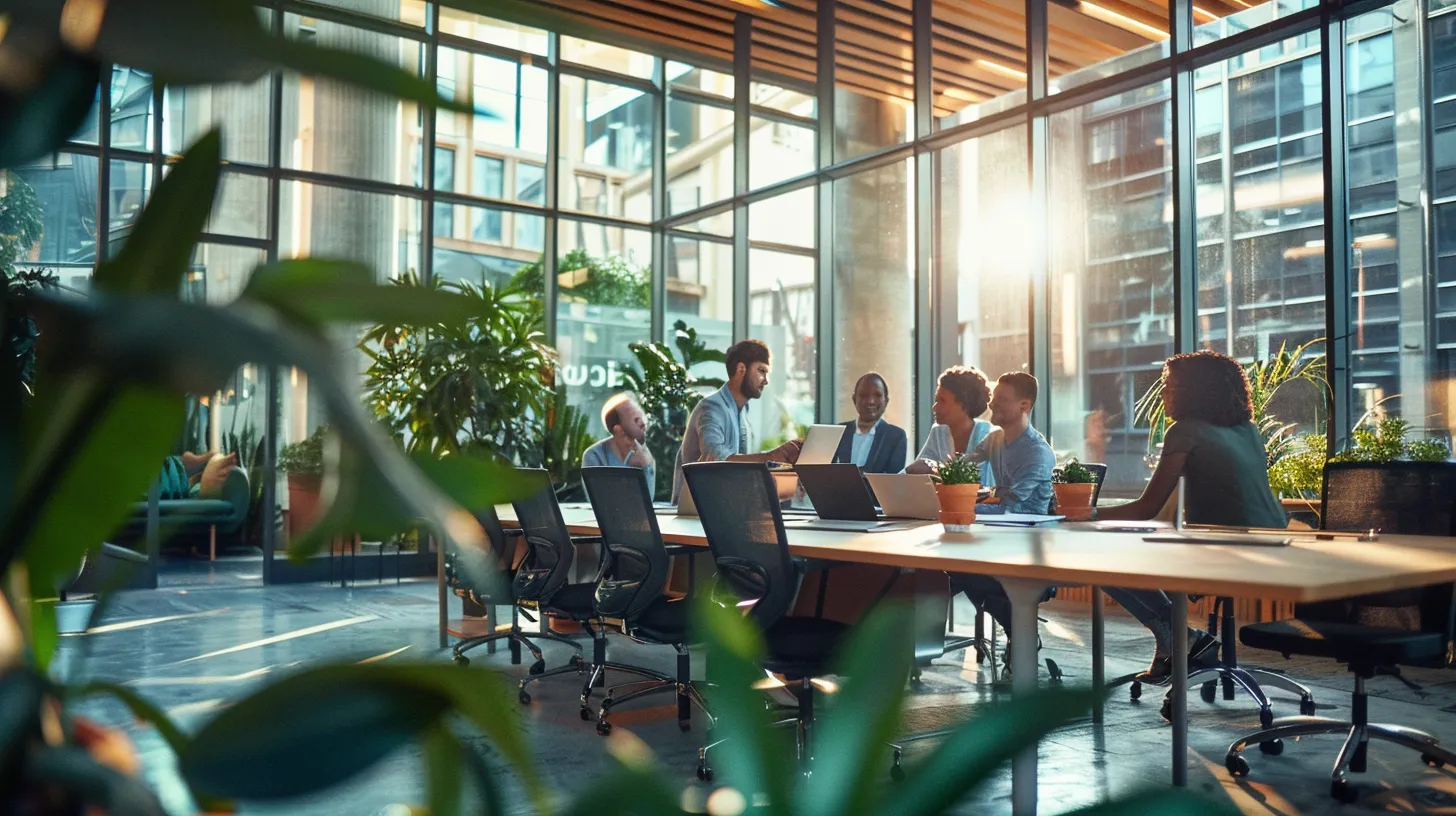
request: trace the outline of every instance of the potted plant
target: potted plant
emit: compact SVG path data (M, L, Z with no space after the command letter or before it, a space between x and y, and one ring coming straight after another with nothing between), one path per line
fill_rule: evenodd
M1053 475L1053 487L1058 513L1073 521L1086 520L1091 518L1096 490L1096 479L1093 473L1073 457Z
M969 532L976 515L976 507L980 486L980 464L953 454L937 466L932 476L935 482L940 508L940 519L947 532Z
M1434 439L1406 440L1410 423L1395 417L1387 417L1367 424L1362 416L1362 422L1351 431L1351 443L1346 449L1333 455L1329 454L1326 436L1316 434L1303 435L1293 440L1292 450L1269 468L1270 486L1280 498L1286 511L1318 513L1323 485L1323 470L1327 462L1352 461L1372 462L1409 461L1446 461L1450 456L1450 451L1444 442Z
M282 448L279 459L279 469L287 475L289 506L287 529L289 538L310 528L318 518L323 468L323 442L328 425L321 425L306 440L286 445Z

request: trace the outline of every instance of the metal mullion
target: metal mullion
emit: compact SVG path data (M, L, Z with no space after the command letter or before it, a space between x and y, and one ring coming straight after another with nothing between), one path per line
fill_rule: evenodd
M919 151L936 151L1007 129L1024 125L1028 114L1028 106L1022 105L977 120L937 131L930 136L917 142L916 146Z
M678 238L694 240L701 242L732 246L733 238L729 236L707 233L703 233L680 229L666 228L665 231L669 238Z
M428 286L433 277L433 264L435 201L435 160L437 108L431 105L424 107L423 125L421 137L421 163L425 196L421 209L421 233L420 282ZM439 49L437 34L438 27L439 3L434 3L429 7L430 21L430 40L426 45L425 76L427 83L438 92L438 71Z
M283 73L274 70L269 77L270 94L269 107L270 113L267 174L268 186L267 236L269 240L268 261L276 261L279 256L281 209L281 183L277 170L281 166ZM281 427L281 390L283 380L280 367L271 365L266 367L266 384L268 397L264 420L264 436L268 440L264 447L262 506L266 508L271 518L278 505L276 473L279 435ZM263 527L263 584L272 585L274 578L273 562L276 551L277 524L267 522ZM270 21L275 37L282 37L283 14L274 8Z
M835 367L833 363L836 339L834 277L834 185L825 173L818 183L816 199L816 256L815 275L816 309L815 330L815 415L821 423L835 421ZM818 118L816 160L821 172L833 165L836 127L835 70L837 24L836 20L837 0L823 0L817 4L816 49L816 110Z
M699 105L727 110L733 110L736 104L735 100L719 95L688 87L668 86L665 81L658 86L659 92L668 91L677 99Z
M759 240L751 240L747 243L751 249L770 251L780 254L814 257L817 251L814 247L810 247Z
M428 32L423 28L413 26L405 23L352 11L338 6L323 4L309 0L283 0L276 8L283 13L291 13L333 23L343 24L373 32L426 43L429 39Z
M1048 287L1050 240L1033 241L1029 259L1028 324L1028 361L1032 374L1049 384L1051 371L1049 304ZM1031 108L1027 120L1027 136L1029 223L1045 232L1049 229L1049 124L1047 115ZM1026 0L1028 98L1033 104L1047 97L1049 86L1047 0ZM1053 412L1052 388L1042 388L1033 410L1033 421L1050 431ZM1035 763L1034 748L1029 761Z
M814 186L825 175L818 171L813 171L759 188L733 198L703 206L694 210L672 216L664 220L665 225L672 226L694 222L729 211L740 204L748 205Z
M660 224L667 209L667 166L666 161L667 129L666 61L659 56L654 62L654 82L656 93L653 99L652 195L651 208L652 229L651 240L652 264L650 278L650 339L654 342L663 342L665 337L667 258L672 247L665 230Z
M110 144L111 116L111 89L112 73L111 66L103 66L99 86L97 148L97 175L96 228L97 232L96 247L96 260L98 264L109 258L110 189L110 174L111 148Z
M1324 227L1326 274L1325 306L1326 312L1326 369L1329 386L1330 414L1327 430L1329 450L1343 450L1350 422L1350 290L1349 283L1350 249L1346 176L1345 75L1345 23L1342 17L1332 14L1322 29L1321 56L1324 193L1325 212Z
M935 296L935 279L939 270L934 261L935 203L932 197L933 185L934 153L916 151L914 155L913 197L914 215L914 282L913 381L914 399L912 437L924 436L918 429L930 427L933 392L926 385L934 381L940 351L937 347L939 301ZM933 57L933 0L912 0L912 34L915 106L915 139L917 143L930 135L934 129L932 65Z
M816 117L794 114L784 111L759 105L750 105L750 113L751 117L763 119L774 122L807 128L818 128L819 121Z
M733 216L733 277L733 335L735 341L749 337L750 325L749 205L745 197L749 186L749 172L750 120L747 114L750 108L751 78L752 16L745 12L738 12L734 18L734 57L733 80L735 113L734 118L734 157L733 186L735 197L731 205Z
M543 286L542 297L544 317L543 323L545 342L554 347L557 342L556 309L557 289L557 251L560 221L555 215L558 209L561 141L560 137L561 117L561 75L558 64L560 45L560 35L552 32L548 37L547 125L544 176L544 203L551 216L547 218L543 232Z
M107 148L109 156L112 160L127 161L138 163L148 163L152 162L155 156L154 151L139 150L131 148L118 148L109 146Z
M514 62L528 64L545 59L542 55L472 39L437 30L436 37L437 45L472 54L477 54Z
M198 236L198 243L232 246L260 249L266 251L271 250L273 244L268 238L254 238L235 235L204 232Z
M1184 65L1174 69L1171 87L1173 242L1174 351L1180 353L1193 351L1197 344L1197 258L1198 248L1196 202L1196 182L1197 164L1195 160L1196 135L1194 117L1195 92L1192 66ZM1192 40L1192 0L1175 0L1170 8L1174 52L1186 50Z
M297 181L344 189L388 195L395 195L418 199L423 199L427 192L425 188L359 178L341 176L309 170L279 167L277 171L280 179L291 181Z
M440 190L434 194L434 203L448 203L452 205L492 209L510 213L534 216L543 216L555 214L543 207L502 199L482 197L477 195Z
M1218 40L1195 47L1173 58L1181 65L1188 65L1195 69L1225 61L1233 57L1318 29L1326 11L1321 7L1312 7L1286 17L1276 19ZM1394 0L1378 0L1379 4L1385 4Z
M577 222L636 231L646 231L652 228L652 223L632 220L614 216L590 213L580 213L569 210L548 210L547 213L553 216Z
M1447 9L1441 14L1432 16L1423 7L1427 4L1417 3L1416 7L1423 15L1418 33L1421 64L1420 74L1421 94L1427 101L1423 107L1420 117L1424 165L1421 186L1427 192L1421 203L1421 217L1423 241L1422 248L1423 268L1426 272L1428 301L1432 310L1425 321L1425 348L1438 349L1437 317L1438 289L1443 288L1437 282L1438 254L1435 247L1436 231L1434 212L1440 199L1433 201L1432 194L1436 191L1435 118L1432 114L1436 105L1433 61L1431 47L1431 26L1434 19L1449 13L1456 13L1456 9Z
M563 74L623 87L627 87L647 93L657 93L658 89L652 79L645 79L619 74L589 66L573 63L562 63L557 66Z
M820 173L824 178L831 179L847 178L865 172L901 163L912 156L916 150L916 145L910 141L877 150L844 162L820 169Z

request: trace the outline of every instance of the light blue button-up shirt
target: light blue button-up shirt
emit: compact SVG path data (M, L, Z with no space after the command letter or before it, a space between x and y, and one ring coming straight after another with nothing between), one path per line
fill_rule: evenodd
M616 449L612 442L612 438L608 437L592 445L583 453L582 467L631 467L641 469L644 473L650 493L655 492L655 465L650 464L644 466L636 462L638 457L634 456L635 451L630 451L625 459L618 457Z
M862 468L866 464L872 448L876 432L884 421L880 419L865 433L860 432L857 423L854 427L854 431L851 440L850 462Z
M978 462L989 463L996 482L993 494L999 499L1003 511L1008 513L1045 514L1049 512L1053 494L1051 478L1056 462L1055 454L1040 433L1032 427L1011 443L1004 442L1004 430L996 427L975 450L967 453L966 457Z
M701 461L722 461L735 454L746 453L747 440L746 435L747 425L746 416L734 398L729 385L725 385L716 392L707 396L699 402L688 419L679 453L675 464L672 503L678 504L684 485L682 470L683 464Z

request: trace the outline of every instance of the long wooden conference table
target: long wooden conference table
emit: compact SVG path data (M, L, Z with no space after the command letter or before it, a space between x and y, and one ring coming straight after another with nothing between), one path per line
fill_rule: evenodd
M1456 581L1456 538L1384 535L1372 542L1345 538L1321 539L1318 532L1290 530L1292 545L1271 547L1237 543L1237 535L1227 544L1149 542L1146 533L1125 528L1159 526L1150 522L1119 524L1120 532L1095 523L1065 523L1051 526L1011 527L976 524L970 534L948 534L938 523L871 533L788 529L789 548L795 556L841 562L994 576L1003 584L1012 603L1011 642L1035 643L1038 600L1049 585L1077 585L1159 589L1168 593L1173 604L1172 735L1172 783L1179 787L1187 784L1187 595L1195 594L1312 602ZM1031 747L1013 761L1013 814L1035 814L1037 805L1037 753ZM659 514L658 521L665 543L707 546L698 518ZM1038 657L1036 649L1013 649L1013 694L1034 694L1038 679ZM585 505L562 505L563 517L572 535L599 535L593 512ZM1094 604L1094 684L1101 686L1102 670L1100 604ZM502 523L514 524L512 507L499 507Z

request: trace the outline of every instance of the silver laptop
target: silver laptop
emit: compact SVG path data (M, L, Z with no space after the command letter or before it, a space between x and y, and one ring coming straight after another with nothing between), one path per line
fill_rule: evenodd
M797 462L804 464L827 464L831 463L845 432L844 425L821 425L817 424L810 427L799 455Z
M872 474L865 474L885 517L935 520L939 518L939 504L934 484L929 475L917 474Z

